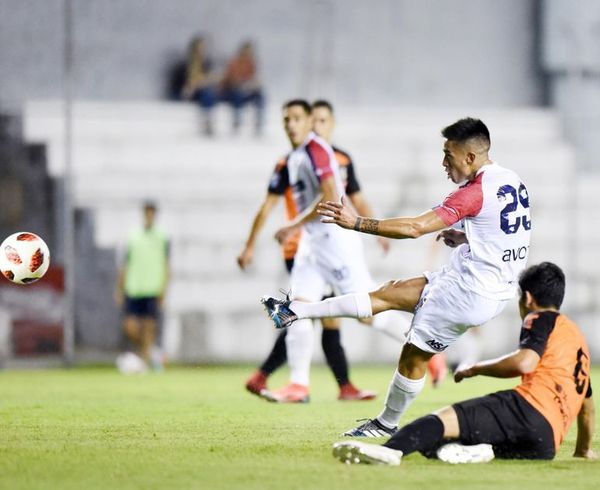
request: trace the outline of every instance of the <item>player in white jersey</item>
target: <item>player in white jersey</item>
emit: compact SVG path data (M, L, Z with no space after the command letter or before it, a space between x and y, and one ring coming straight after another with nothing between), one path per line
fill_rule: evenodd
M345 317L364 318L392 309L414 312L412 324L395 373L389 387L384 409L377 417L349 431L344 435L375 437L393 434L402 415L424 386L427 362L435 353L443 351L470 327L484 324L499 314L516 291L519 273L525 268L528 255L531 225L527 189L516 173L491 161L488 154L490 143L489 132L483 121L467 117L443 129L441 134L445 138L443 166L449 178L460 187L446 198L442 204L416 217L404 217L381 220L359 217L344 201L321 203L318 209L324 223L334 223L344 228L391 238L414 238L437 231L446 245L455 248L449 264L438 271L406 280L390 281L371 293L346 295L320 302L309 303L264 297L262 301L277 327L286 327L299 319L341 316ZM465 231L447 228L460 224Z
M364 259L362 242L359 235L339 227L333 227L320 221L316 208L321 200L337 200L345 194L338 164L331 146L312 131L311 106L304 100L292 100L284 105L284 127L293 148L287 159L285 173L279 174L276 178L287 178L298 214L291 222L276 233L276 238L282 243L295 235L299 228L303 230L291 274L291 293L294 299L311 302L320 300L332 288L335 294L345 294L368 290L373 284ZM306 319L297 322L288 329L286 343L290 373L290 383L279 390L264 392L262 396L270 400L280 402L303 402L309 399L309 377L314 333L312 320ZM367 321L384 330L385 325L377 325Z

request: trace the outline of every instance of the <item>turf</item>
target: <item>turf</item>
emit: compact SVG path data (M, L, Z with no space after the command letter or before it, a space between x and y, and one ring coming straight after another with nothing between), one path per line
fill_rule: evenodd
M430 461L417 454L406 457L400 467L345 466L330 456L331 443L339 439L340 432L354 425L356 419L377 415L393 366L355 367L353 377L359 386L380 391L380 398L371 402L339 402L335 400L336 388L328 371L320 367L313 368L312 402L305 405L273 405L250 395L242 389L250 367L225 367L172 368L163 374L126 377L109 368L85 368L66 370L0 372L0 489L58 488L63 489L122 488L165 489L345 489L465 489L560 488L579 489L600 487L600 462L571 459L575 434L573 427L556 460L549 462L517 462L497 461L484 465L449 466L437 461ZM456 385L449 380L439 389L426 388L403 420L408 420L451 402L512 386L515 382L479 378ZM280 372L273 380L273 385L284 383L286 372ZM600 380L600 369L596 368L593 376Z

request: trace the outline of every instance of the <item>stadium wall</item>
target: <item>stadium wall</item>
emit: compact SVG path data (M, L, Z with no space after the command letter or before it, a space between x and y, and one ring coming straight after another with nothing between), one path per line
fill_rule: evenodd
M256 40L262 66L262 74L270 100L278 102L293 95L318 96L335 96L337 103L380 105L395 104L431 107L446 106L483 105L488 107L534 105L544 102L536 60L536 0L455 0L448 2L441 0L381 0L366 2L359 0L256 0L251 2L210 0L172 0L168 2L145 0L89 0L84 2L73 1L75 76L75 97L86 99L153 99L165 97L169 69L184 57L186 46L191 37L199 33L210 35L214 58L222 64L246 37ZM64 29L64 0L0 0L0 104L19 106L25 99L61 97Z

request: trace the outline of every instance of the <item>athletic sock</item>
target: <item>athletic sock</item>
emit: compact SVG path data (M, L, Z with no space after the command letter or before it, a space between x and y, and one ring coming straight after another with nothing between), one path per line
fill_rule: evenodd
M443 443L444 426L441 420L435 415L427 415L403 427L397 432L383 445L389 448L402 451L404 456L416 451L429 455Z
M340 330L336 329L329 329L323 328L321 341L326 360L339 386L349 383L348 364L344 350L340 340Z
M388 310L373 316L371 325L373 329L402 343L403 345L406 341L406 335L410 327L411 323L410 319L401 312L392 310Z
M314 333L313 322L308 319L303 319L295 322L287 328L288 332L285 339L287 350L288 364L290 368L290 379L291 383L309 386L310 365L311 363Z
M300 318L318 318L341 317L364 318L370 318L372 315L371 301L368 293L354 293L340 296L313 303L298 301L292 301L289 308Z
M380 415L377 417L378 421L389 428L393 428L397 427L401 416L423 388L425 383L425 377L415 380L407 378L396 371L394 376L389 386L384 408Z
M287 330L283 329L279 334L270 353L259 369L267 376L269 376L285 363L287 359L287 355L286 340Z

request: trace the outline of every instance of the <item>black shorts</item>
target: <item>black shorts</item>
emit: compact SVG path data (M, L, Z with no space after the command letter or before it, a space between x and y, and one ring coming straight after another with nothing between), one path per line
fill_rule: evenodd
M554 437L552 427L542 414L533 407L520 395L514 390L506 390L455 404L453 407L457 413L460 431L460 443L467 445L473 445L483 443L487 443L493 446L495 457L502 459L539 459L546 460L553 459L555 455Z
M125 314L142 317L149 317L158 318L158 297L151 297L135 298L125 297Z

